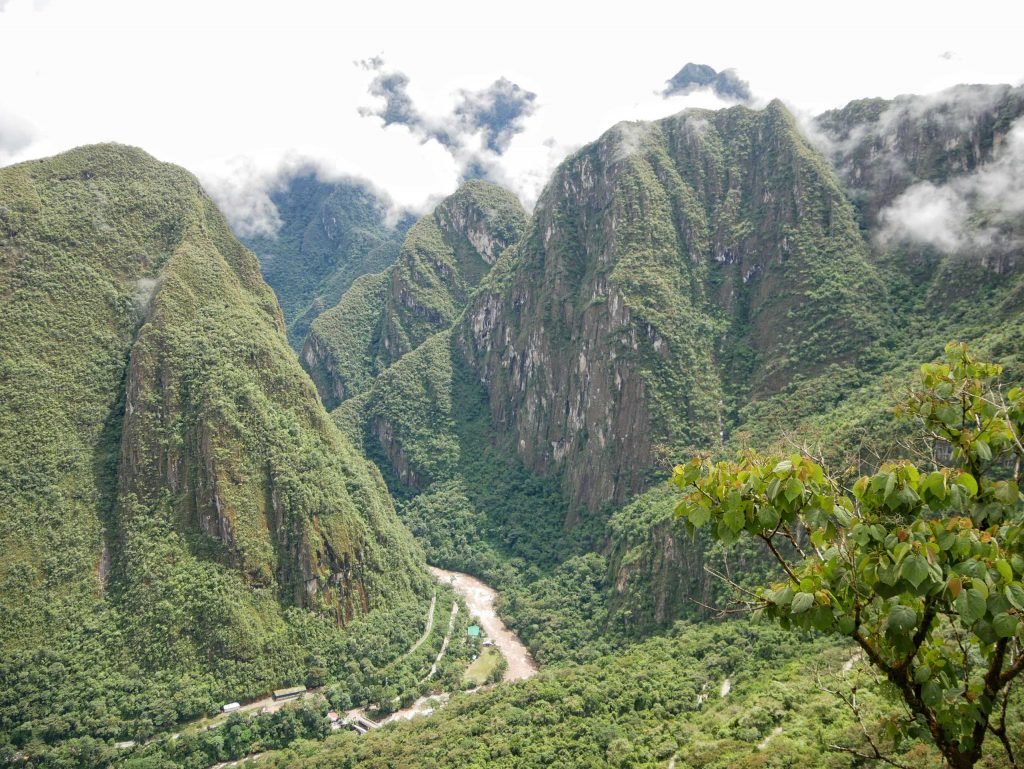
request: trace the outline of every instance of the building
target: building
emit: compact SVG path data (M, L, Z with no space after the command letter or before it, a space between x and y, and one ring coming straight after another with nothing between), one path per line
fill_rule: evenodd
M302 686L293 687L275 690L272 695L273 700L276 701L298 698L306 692L306 687Z

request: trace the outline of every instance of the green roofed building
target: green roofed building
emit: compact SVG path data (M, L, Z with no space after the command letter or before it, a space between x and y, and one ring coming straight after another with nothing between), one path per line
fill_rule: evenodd
M467 631L469 636L476 638L481 636L481 630L480 626L474 624L474 625L469 626Z
M298 697L306 692L306 687L302 686L297 686L273 691L272 697L274 701L278 701Z

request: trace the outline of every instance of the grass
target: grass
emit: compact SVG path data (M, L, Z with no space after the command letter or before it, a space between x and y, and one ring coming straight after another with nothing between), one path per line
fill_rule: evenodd
M494 646L483 647L479 656L468 667L463 677L463 685L480 686L487 682L492 674L498 666L502 658L500 651Z

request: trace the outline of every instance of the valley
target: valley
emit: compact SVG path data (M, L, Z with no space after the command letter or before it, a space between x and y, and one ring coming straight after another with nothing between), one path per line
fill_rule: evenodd
M700 769L915 767L1014 769L1013 745L1024 744L1024 698L1011 684L1024 668L1024 478L1024 227L1016 199L1024 169L1024 87L971 85L925 96L859 100L809 119L777 99L617 123L563 157L529 208L481 165L418 214L396 210L372 184L297 165L267 193L277 229L237 234L195 175L130 146L103 143L0 168L0 610L0 763L29 769L202 769L247 759L256 767L608 767ZM945 239L921 224L914 201L933 193L943 202ZM265 696L284 687L309 693L287 704Z

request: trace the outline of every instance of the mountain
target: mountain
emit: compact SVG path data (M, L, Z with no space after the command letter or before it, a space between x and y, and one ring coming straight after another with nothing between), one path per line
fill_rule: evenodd
M804 438L843 467L873 462L899 445L900 427L885 407L915 361L931 359L950 338L965 338L1019 368L1022 284L1019 271L991 269L979 258L966 279L941 281L964 294L955 302L936 300L935 283L917 281L907 245L882 241L855 202L867 198L848 189L845 154L828 159L806 139L787 109L777 102L760 111L739 107L713 112L691 110L655 123L620 124L566 160L554 174L520 240L503 252L453 326L384 370L364 391L332 412L340 426L379 463L400 503L400 512L436 562L486 575L503 573L500 564L516 557L551 570L549 581L506 591L508 613L526 638L545 636L533 595L563 590L570 574L583 581L598 563L598 590L624 627L651 627L703 612L693 603L712 604L719 586L703 569L724 567L672 522L673 499L658 489L668 464L696 451L728 451L747 440L762 445ZM759 574L764 555L755 548L734 557L745 573ZM954 141L941 132L908 153L917 157ZM950 168L947 179L969 178L984 165ZM911 174L903 191L922 180ZM880 211L900 197L894 190Z
M328 408L366 390L375 375L436 333L449 327L460 314L473 290L507 247L518 240L528 219L518 199L511 193L486 181L470 180L409 229L395 264L384 273L364 276L355 282L337 305L321 314L313 323L300 355Z
M520 457L536 474L560 476L574 517L610 501L619 503L646 487L659 453L677 456L685 449L717 446L742 420L742 407L795 386L834 393L838 373L871 362L888 326L886 291L857 228L853 210L825 160L807 144L783 106L777 102L760 112L741 107L715 112L690 111L655 123L621 124L562 164L539 201L529 231L473 302L459 331L460 343L487 386L493 423L509 425Z
M315 276L294 262L281 290L292 294L292 337L251 253L237 243L191 175L128 148L102 146L0 171L0 367L0 547L0 602L0 756L37 756L43 743L80 751L77 735L139 738L281 684L320 683L334 709L414 697L429 687L406 657L432 662L446 623L425 631L434 646L415 653L430 592L421 561L478 574L502 591L498 609L544 669L535 680L454 699L441 717L266 758L281 765L549 765L554 761L627 766L855 766L860 758L821 752L821 744L864 745L862 725L824 693L814 658L855 684L869 730L893 713L848 647L741 623L712 623L734 594L721 575L747 589L772 578L771 561L758 543L727 549L687 535L672 513L678 496L664 484L669 464L696 452L731 453L747 445L822 453L844 476L933 445L910 445L889 408L916 364L932 359L951 337L1007 362L1007 381L1024 381L1024 285L1020 210L1024 142L1020 88L967 86L936 96L855 102L801 127L783 105L688 111L656 122L619 124L563 161L528 218L510 192L471 181L395 241L395 262L370 268L363 245L341 253L342 232L373 231L374 201L305 179L277 202L285 223L278 240L302 258L325 255ZM136 766L176 757L196 767L231 760L238 744L261 745L260 727L229 720L223 732L150 743L128 757ZM938 765L926 746L907 738L892 753L906 766ZM337 238L322 227L329 198L339 207ZM301 717L326 732L322 714L309 706Z
M335 305L357 277L385 269L395 261L405 232L411 224L409 217L402 217L393 225L388 222L388 205L363 184L349 181L329 182L321 180L314 171L293 176L270 196L277 210L281 225L273 235L257 234L242 239L257 254L264 278L275 291L287 322L289 340L296 349L301 346L312 323L323 311Z
M924 182L941 184L972 173L996 160L1015 121L1024 114L1024 87L1003 85L962 85L931 95L904 95L891 100L879 99L855 100L842 108L826 112L814 119L814 126L824 140L819 144L832 161L841 180L857 206L865 229L872 231L882 226L881 213L912 185Z
M757 112L741 106L719 112L690 111L655 123L620 124L561 164L519 240L502 253L450 330L437 334L381 372L364 392L346 400L332 413L341 427L377 461L399 499L402 518L424 543L431 562L501 579L511 558L548 571L506 591L508 614L528 642L560 644L537 615L539 603L595 573L601 599L629 630L670 623L679 616L699 614L692 601L710 602L718 586L703 573L706 545L688 541L671 521L672 501L658 491L617 512L617 508L666 477L659 464L691 450L720 450L733 432L751 427L777 436L794 413L812 415L827 410L860 382L858 371L879 363L893 320L884 281L858 228L854 210L825 159L806 142L782 104ZM744 558L754 575L764 570L761 554L755 547ZM600 636L609 621L590 611L590 631Z
M258 695L284 683L303 682L313 669L339 669L351 655L340 647L420 609L430 592L421 552L399 522L379 473L335 429L286 341L284 320L253 254L233 238L223 217L190 174L126 146L98 145L0 170L0 289L6 306L0 322L0 494L6 502L0 512L0 595L5 619L0 630L0 733L18 740L83 733L115 736L144 722L165 728L178 718L195 717L223 700ZM399 654L395 644L377 642L371 660ZM54 711L74 713L73 722L49 723Z

